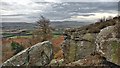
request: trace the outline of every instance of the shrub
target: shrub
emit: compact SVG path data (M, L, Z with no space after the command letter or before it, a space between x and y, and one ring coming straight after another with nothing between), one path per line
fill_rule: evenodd
M12 42L11 44L12 50L16 51L14 53L14 55L18 53L24 49L23 46L16 42Z

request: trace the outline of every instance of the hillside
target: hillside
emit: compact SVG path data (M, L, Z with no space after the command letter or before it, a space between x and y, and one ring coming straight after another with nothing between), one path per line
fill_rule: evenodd
M102 18L99 22L97 22L92 24L77 28L70 28L65 30L63 36L61 36L57 39L53 39L52 42L48 41L46 42L42 42L34 45L28 49L24 50L6 61L7 62L3 63L3 66L7 66L8 63L11 66L13 66L13 62L15 66L18 65L33 65L42 66L40 65L53 66L93 66L99 66L114 67L119 68L120 62L120 54L119 56L120 48L120 29L119 31L120 25L120 16L110 19L103 20ZM31 56L30 57L28 61L27 64L26 63L26 59L25 61L24 57L28 56L27 55ZM26 54L28 51L26 50L30 50L30 54ZM44 57L44 59L38 58L40 57ZM41 49L37 49L38 46ZM18 57L23 56L23 58L21 58ZM24 59L20 61L19 60L21 59ZM14 63L17 62L18 64ZM45 46L45 47L43 46L44 44ZM14 59L17 58L17 60ZM49 46L50 44L50 48ZM25 64L23 64L24 62ZM52 51L49 51L50 50ZM25 53L25 56L24 54ZM36 55L38 56L35 56ZM32 61L33 60L35 61ZM46 62L43 62L44 61Z
M119 62L120 58L119 59L120 55L118 55L120 48L120 34L119 30L120 26L120 16L107 20L105 20L98 22L96 22L96 23L85 26L79 28L67 29L64 34L65 38L64 43L62 45L63 50L65 57L66 64L67 63L72 62L83 58L84 57L90 54L95 51L100 52L102 56L106 57L107 59L108 60L119 65L120 65L120 60Z
M75 28L68 30L65 31L68 32L66 31L71 32L75 32L75 30L77 30L82 33L84 34L85 33L99 33L101 29L102 29L108 26L112 26L115 25L117 20L120 20L120 16L116 17L115 17L111 19L108 19L104 20L103 18L103 22L101 18L100 21L94 23L84 26L81 27L76 29Z

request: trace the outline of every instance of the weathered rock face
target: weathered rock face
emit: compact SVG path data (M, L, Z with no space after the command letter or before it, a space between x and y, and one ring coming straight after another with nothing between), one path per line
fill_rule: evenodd
M107 27L101 30L97 37L96 41L97 49L96 47L97 51L101 52L103 56L104 56L110 61L120 65L120 54L119 56L120 48L120 38L118 37L120 34L117 30L119 29L115 26L111 26Z
M6 61L7 62L4 62L2 66L20 66L28 65L32 66L30 65L35 66L41 66L49 64L50 62L53 58L53 50L51 42L47 41L41 43L39 43L31 47L26 49L19 53L14 56Z
M69 63L75 61L79 59L81 59L86 56L88 55L95 50L95 43L94 43L96 35L94 34L83 34L83 35L76 31L72 33L67 33L65 37L65 41L63 42L62 46L61 46L63 50L64 58L65 63Z
M67 64L65 65L68 66L92 66L89 68L94 68L94 66L104 66L103 68L105 67L110 68L119 68L120 66L117 65L111 62L107 61L105 57L102 56L98 53L91 53L91 54L85 57L84 58L74 62ZM96 68L97 68L98 67L96 67ZM102 68L103 67L101 67L101 68Z
M55 59L51 60L50 64L47 66L64 66L64 59L56 60L58 59Z

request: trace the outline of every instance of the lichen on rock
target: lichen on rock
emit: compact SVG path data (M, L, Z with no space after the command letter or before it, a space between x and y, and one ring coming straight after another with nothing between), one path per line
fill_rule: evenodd
M43 66L49 64L50 62L53 58L53 48L51 42L47 41L45 41L41 43L38 43L29 48L26 49L12 57L6 61L4 62L2 66L29 66L27 65L34 66Z
M116 25L114 26L110 26L105 28L101 30L96 39L96 43L97 47L96 49L97 51L102 53L102 55L106 57L108 60L117 64L120 64L120 60L119 62L120 58L120 55L118 55L118 52L120 52L119 49L120 51L120 38L117 36L120 35L120 33L118 31L118 27L115 27L119 25Z

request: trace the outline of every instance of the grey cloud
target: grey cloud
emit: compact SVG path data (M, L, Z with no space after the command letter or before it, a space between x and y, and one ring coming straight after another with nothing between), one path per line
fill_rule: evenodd
M40 2L45 2L49 0L32 0L32 3L26 4L28 5L13 4L6 2L8 3L2 3L4 4L2 9L6 10L6 13L3 14L6 14L2 16L7 17L2 20L6 21L4 20L8 21L12 20L13 22L13 20L17 21L15 20L20 21L34 21L42 15L46 17L51 20L61 20L69 18L72 16L76 15L83 16L88 16L86 17L91 16L95 14L86 14L89 13L95 13L104 12L108 13L109 11L114 12L112 11L118 9L116 8L117 4L115 3L103 3L103 4L98 2L98 3L73 3L73 2L71 3L42 3ZM61 2L69 2L73 1L73 0L61 0ZM79 1L79 2L84 0L74 0L74 1L75 2ZM9 11L13 11L11 13L7 12ZM16 16L17 18L17 19L15 18ZM92 0L95 1L97 0ZM85 0L86 1L88 0ZM103 11L100 11L101 10ZM11 18L12 17L14 18Z
M55 0L55 1L58 1L58 2L118 2L119 0ZM46 2L46 0L31 0L35 2ZM47 0L48 1L48 0ZM54 1L54 0L53 1Z
M2 6L12 6L12 4L4 2L0 2Z
M80 15L86 17L90 16L94 16L96 14L82 14L84 15Z
M118 2L120 0L61 0L61 2Z
M25 16L25 14L14 14L12 15L1 15L4 16Z

